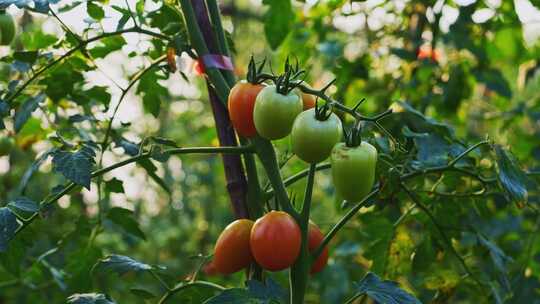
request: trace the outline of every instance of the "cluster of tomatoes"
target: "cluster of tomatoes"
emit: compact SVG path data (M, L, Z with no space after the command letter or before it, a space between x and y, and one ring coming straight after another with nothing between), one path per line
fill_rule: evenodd
M247 219L236 220L227 226L218 238L215 247L213 260L209 265L206 272L216 272L222 274L230 274L243 269L255 262L264 269L270 271L279 271L290 267L300 254L301 244L301 230L293 217L283 211L271 211L254 222ZM310 252L315 251L323 241L323 235L318 227L310 221L308 231L308 248ZM328 249L325 247L322 253L312 263L310 274L318 273L326 266L328 259Z
M360 126L358 122L346 135L343 143L343 127L340 118L332 112L332 105L326 102L319 104L315 96L302 92L301 89L319 94L308 87L299 88L298 81L288 76L299 72L286 72L284 76L270 78L275 82L270 85L255 81L253 65L250 64L249 82L239 82L231 90L228 101L228 108L233 126L239 135L249 139L258 136L270 140L282 139L290 135L292 150L297 157L312 165L330 157L333 182L336 192L340 198L352 202L360 201L370 192L374 184L377 155L377 149L360 138ZM302 237L301 230L293 217L283 211L271 211L255 222L245 219L234 221L222 232L215 246L214 259L210 266L211 270L224 274L236 272L248 266L255 261L264 269L271 271L278 271L290 267L299 256ZM310 221L308 229L308 243L309 251L314 251L322 243L323 235L317 226ZM323 269L328 259L328 251L325 247L323 253L312 262L311 273L315 273Z

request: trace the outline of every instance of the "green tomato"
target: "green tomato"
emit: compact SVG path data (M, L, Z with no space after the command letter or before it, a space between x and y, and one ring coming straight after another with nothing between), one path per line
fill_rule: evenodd
M263 137L267 139L274 140L283 138L290 134L295 119L302 111L304 105L296 92L291 92L287 95L283 95L277 92L276 86L268 86L261 90L256 99L254 110L254 122L257 132Z
M292 151L301 159L309 163L316 163L325 160L330 154L333 147L342 139L342 125L340 119L332 112L328 119L323 121L316 119L316 109L314 107L299 114L294 122L291 134Z
M8 14L4 11L0 11L0 45L9 45L13 39L15 35L15 24L13 19L11 15Z
M356 147L349 147L344 143L340 143L336 144L332 151L331 158L331 168L333 181L337 194L344 199L351 202L356 202L362 200L371 190L375 181L375 177L377 157L377 150L369 143L362 141L360 145Z
M0 139L0 156L3 156L8 155L14 146L14 142L13 138L9 137L3 137L1 138Z

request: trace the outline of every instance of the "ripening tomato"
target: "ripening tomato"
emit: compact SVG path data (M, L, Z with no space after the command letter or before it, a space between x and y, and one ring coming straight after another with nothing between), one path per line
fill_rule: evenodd
M204 274L205 274L209 276L213 276L219 273L217 270L215 265L213 261L210 262L204 266L202 270Z
M175 48L171 47L168 47L166 52L168 67L169 65L169 70L173 73L175 73L177 69L176 58L176 53Z
M295 92L299 95L302 100L303 104L303 109L304 111L312 108L315 107L316 101L316 97L313 95L302 92L300 89L295 89ZM307 85L306 86L310 88L312 87L308 85Z
M253 262L253 258L250 247L250 234L254 223L250 220L246 219L241 219L233 222L226 227L221 234L216 242L213 261L214 268L220 273L225 274L231 274L249 266Z
M0 45L9 45L13 39L14 38L16 29L15 28L15 24L13 19L11 15L7 13L3 10L1 10L0 13Z
M256 98L259 93L265 86L261 84L254 84L247 82L239 82L230 91L228 99L228 108L232 124L239 135L246 137L254 137L257 133L253 119L253 114Z
M363 140L358 147L350 147L343 143L339 143L333 148L331 156L331 168L333 181L337 194L346 200L352 202L359 201L365 197L371 190L374 184L377 158L377 149Z
M298 95L292 91L285 95L278 93L275 85L270 85L261 90L256 99L254 110L254 122L257 132L264 138L272 140L283 138L290 134L292 126L296 117L302 112L303 105Z
M308 231L308 249L310 253L316 250L322 242L324 238L324 236L317 225L310 221ZM328 250L328 246L325 246L324 249L317 259L312 264L310 271L311 275L319 272L327 265L329 253Z
M437 49L432 49L431 46L422 46L418 51L417 55L417 59L419 60L423 60L428 59L436 63L439 62L440 57L439 53Z
M253 255L258 264L263 268L270 271L277 271L285 269L291 266L295 261L300 253L301 239L301 230L293 217L286 213L281 211L271 211L256 221L252 229L250 243Z
M342 125L340 119L333 113L326 117L322 117L317 114L316 109L312 108L303 112L296 118L292 129L291 136L292 150L299 158L309 163L316 163L325 160L330 154L333 147L342 139Z
M205 73L205 68L203 63L202 60L199 59L195 61L193 67L194 70L196 75L199 76L204 75Z

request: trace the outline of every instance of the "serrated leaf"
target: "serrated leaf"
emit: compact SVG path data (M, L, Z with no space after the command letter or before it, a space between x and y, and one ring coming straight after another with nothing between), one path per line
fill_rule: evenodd
M366 294L370 298L379 303L390 304L421 304L421 302L412 295L400 288L396 282L385 280L381 280L378 276L370 272L358 283L357 292L360 294Z
M153 269L153 267L149 265L135 260L127 256L119 255L111 255L97 262L93 267L93 271L104 272L112 272L116 273L120 275L124 274L128 272L134 272L147 271Z
M58 150L53 153L53 170L62 174L71 181L88 189L90 189L91 177L92 170L95 163L94 159L96 155L94 149L94 147L89 144L83 144L79 151L74 152Z
M263 4L270 6L264 16L264 27L266 39L272 49L278 48L290 32L294 21L295 17L292 7L291 1L287 0L263 0Z
M6 207L2 207L0 210L0 252L6 251L8 247L8 242L14 237L16 229L20 226L15 215L10 209Z
M133 212L130 210L118 207L112 207L107 214L107 218L111 220L114 223L119 226L126 231L126 232L144 240L146 240L145 235L139 227L138 223L133 217Z
M14 208L21 211L34 213L39 211L39 206L37 203L26 197L19 197L11 201L8 205L8 207Z
M512 201L518 204L525 204L528 199L528 192L526 186L527 180L527 176L521 169L516 159L511 152L498 145L492 145L495 153L497 173L497 177L500 184L503 188L510 199Z
M48 159L49 155L51 155L54 150L55 149L50 149L37 158L27 170L26 170L21 179L18 187L17 190L18 193L23 194L25 191L27 185L34 173L38 171L41 165Z
M231 288L233 289L228 289L213 297L204 302L204 304L260 304L259 300L253 298L250 294L246 289L236 288Z
M67 299L67 303L74 304L116 304L112 299L107 296L103 294L93 293L86 293L84 294L74 294L68 297Z
M107 192L118 193L123 193L125 192L122 181L115 178L105 182L105 189Z
M45 94L40 94L36 96L29 99L23 104L21 106L16 112L14 118L14 124L15 132L19 132L31 116L32 113L38 108L39 104L45 100Z

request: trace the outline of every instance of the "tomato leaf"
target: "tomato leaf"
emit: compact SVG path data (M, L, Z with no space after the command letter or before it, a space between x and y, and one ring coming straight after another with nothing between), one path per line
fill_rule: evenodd
M108 37L100 40L101 44L89 50L90 55L94 58L103 58L112 52L120 50L126 43L125 39L121 36L117 35L117 36Z
M105 14L103 8L91 1L88 1L87 4L87 11L89 16L98 21L99 21L104 18Z
M361 294L365 294L378 303L393 304L421 304L421 302L412 295L400 288L396 282L386 280L382 280L376 275L370 272L358 283L357 292Z
M126 232L144 240L146 239L144 232L140 228L138 223L133 217L133 212L130 210L118 207L112 207L107 214L107 218L117 225L121 227Z
M155 295L151 292L145 289L141 288L130 288L130 292L136 296L145 299L149 299L156 298L156 295Z
M18 186L17 191L19 194L23 194L25 192L26 188L27 185L34 173L38 171L40 167L48 158L54 151L54 149L49 149L36 159L32 164L25 172L22 177Z
M30 212L34 213L39 211L39 206L37 203L26 197L18 197L8 204L8 207L13 208L20 211L26 212Z
M75 152L58 150L53 153L53 169L57 172L62 174L71 181L88 189L90 189L92 167L96 164L94 159L96 155L94 150L96 144L86 143L82 145L81 149Z
M0 210L0 252L6 251L8 247L8 242L14 237L16 229L20 226L15 215L10 209L6 207L2 207Z
M260 304L261 302L257 299L253 298L249 292L245 289L237 288L231 288L233 289L228 289L213 297L204 302L204 304Z
M147 271L153 269L152 266L135 260L130 257L121 255L117 255L113 254L97 262L93 267L93 271L104 272L112 272L116 273L120 275L124 274L128 272L136 272Z
M528 192L526 187L527 177L520 167L517 160L510 151L505 149L499 145L493 145L492 147L495 153L497 173L498 180L500 184L505 191L510 200L518 204L523 204L527 203L528 197Z
M115 302L108 296L103 294L93 293L88 293L84 294L74 294L68 297L67 299L67 303L72 304L113 304L117 303Z
M45 99L45 94L40 94L27 100L16 112L14 118L14 124L15 132L19 132L31 116L31 115Z
M285 39L289 33L290 33L295 16L292 8L291 1L287 0L263 0L263 4L270 6L264 16L264 28L267 41L272 49L277 49Z
M285 302L288 297L287 292L283 288L270 278L267 278L264 284L262 282L255 280L251 280L247 281L247 285L249 293L254 297L261 300L266 301L263 303L272 303L272 301L281 301Z
M116 193L124 193L125 191L123 186L123 182L121 180L114 178L113 178L110 180L105 182L105 188L107 192Z

